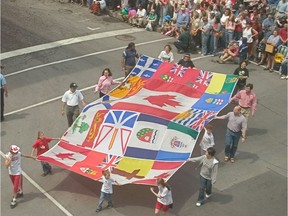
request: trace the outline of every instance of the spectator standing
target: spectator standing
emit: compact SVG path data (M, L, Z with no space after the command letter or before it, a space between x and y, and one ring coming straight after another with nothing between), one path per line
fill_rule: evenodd
M210 34L212 27L208 21L207 17L203 17L202 22L203 20L203 25L201 29L200 27L201 32L202 48L202 56L204 56L208 54L208 46L210 43Z
M236 68L233 74L238 76L238 80L234 90L235 94L236 93L239 91L244 89L246 84L246 81L249 76L249 72L247 68L247 63L244 59L244 61L241 61L238 68Z
M216 152L214 148L212 147L208 147L205 153L206 154L199 157L192 158L188 159L188 161L193 162L199 162L199 166L201 167L200 176L200 186L198 198L196 205L198 207L200 207L204 202L206 197L207 199L211 197L212 193L212 184L215 184L217 175L219 161L214 158Z
M255 115L257 102L256 94L252 92L253 86L254 85L249 83L245 86L245 90L243 90L239 91L236 95L231 98L229 102L238 101L239 105L241 108L241 114L246 118L247 122L250 115L251 113L253 117Z
M60 140L60 138L56 138L44 137L44 133L41 131L39 131L37 135L37 139L32 146L32 148L31 157L35 158L35 157L34 153L36 149L36 151L37 157L42 154L48 151L49 149L49 143L53 140ZM47 162L41 161L41 164L43 172L42 176L45 176L49 174L52 174L52 169L51 165Z
M220 116L216 116L215 119L228 119L228 122L226 134L226 139L225 154L224 161L226 162L230 160L232 164L233 163L235 162L234 157L238 147L238 143L240 139L241 135L242 137L242 143L244 143L246 139L247 121L243 115L241 113L241 108L240 106L236 106L235 108L234 106L233 112L230 112L225 115Z
M220 20L221 19L217 18L216 17L215 22L212 26L212 36L211 45L212 55L215 56L217 55L218 49L218 44L220 39L223 35L221 31L221 27Z
M283 15L288 12L288 5L287 0L280 0L277 5L276 10L276 17Z
M178 64L184 66L182 67L187 67L194 68L195 66L192 60L191 61L191 57L189 53L186 53L181 60L179 60Z
M75 120L79 115L80 114L79 101L81 101L84 108L86 105L86 103L82 94L78 89L77 91L77 84L73 82L73 83L70 84L70 88L69 90L65 92L62 98L62 115L64 115L65 113L65 108L66 106L66 115L69 127L72 125Z
M111 70L109 68L105 68L102 73L102 75L99 79L98 83L95 88L95 93L99 91L99 96L100 98L107 94L111 91L111 85L117 84L121 84L120 83L119 81L114 81L113 79Z
M275 61L274 60L274 56L276 52L276 49L280 41L280 38L276 30L275 30L271 36L269 36L268 41L267 39L266 45L267 47L267 43L268 44L273 46L273 51L271 52L267 52L266 50L267 58L267 65L264 70L270 70L268 71L273 72L274 70ZM261 62L259 64L263 62L264 60L265 59L261 59Z
M135 43L131 42L128 45L128 46L123 52L121 64L122 64L122 69L125 73L125 77L129 76L128 75L132 70L135 67L136 63L136 58L140 58L139 57L137 50L135 48Z
M106 200L108 203L107 209L108 208L112 208L113 206L112 200L113 188L113 184L115 184L119 185L119 183L110 177L110 173L109 170L103 170L102 173L102 181L103 183L101 188L101 192L99 200L99 203L96 209L96 212L100 212L102 209L103 202Z
M10 205L11 208L15 208L17 204L17 198L23 197L23 181L21 163L21 157L29 158L33 158L33 157L26 155L22 154L19 147L15 145L11 145L10 147L10 151L5 155L5 167L8 169L9 175L13 185L13 192L12 199Z
M264 19L262 23L262 27L264 39L268 39L269 36L273 33L273 29L275 28L273 17L274 16L270 13L271 14L268 14L267 18Z
M165 213L162 215L167 215L169 208L172 208L173 206L173 202L171 188L165 181L164 179L160 178L159 177L156 181L158 188L158 193L155 192L153 187L150 188L150 190L157 198L156 204L155 207L155 215L159 215L161 210L162 211Z
M225 39L226 45L227 47L230 41L231 42L233 40L235 28L235 23L234 16L232 13L226 21L225 24L225 33L226 41Z
M214 147L215 144L214 140L214 136L212 132L213 132L213 128L211 124L209 124L204 127L204 134L200 143L201 150L201 154L204 155L209 147Z
M184 26L187 26L189 22L189 15L184 4L182 5L181 6L179 12L177 14L176 21L176 25L177 29L179 29Z
M253 43L253 37L254 37L259 34L258 33L255 29L252 28L251 23L252 22L247 22L246 24L246 28L244 28L243 33L243 37L247 38L248 50L248 58L250 57L252 53Z
M173 62L174 60L174 56L172 52L171 53L172 47L170 45L166 45L164 48L164 50L160 52L159 56L157 57L164 62Z
M159 25L161 27L163 27L164 23L164 19L165 17L168 13L169 4L169 0L159 0Z
M281 45L282 44L287 46L287 40L288 42L287 38L288 24L286 23L285 22L283 29L282 27L279 31L279 36L281 41Z
M240 63L247 60L248 58L248 49L247 38L245 37L243 37L241 43L239 47L238 55L239 57L239 61Z
M0 101L1 99L1 122L4 121L4 96L7 97L8 97L8 92L7 83L5 78L2 74L2 69L4 69L3 65L2 67L1 65L0 78L0 84L1 92L1 96Z

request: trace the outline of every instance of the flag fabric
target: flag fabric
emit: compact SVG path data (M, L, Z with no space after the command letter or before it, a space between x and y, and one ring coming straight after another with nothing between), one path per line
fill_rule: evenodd
M228 103L237 81L237 76L217 73L202 70L195 68L187 68L180 65L161 61L147 56L141 56L136 66L120 85L103 97L87 105L73 124L64 134L59 142L51 149L38 157L39 160L46 161L97 181L101 181L102 171L109 170L114 179L121 184L134 184L155 185L157 177L167 180L184 164L191 155L200 132Z

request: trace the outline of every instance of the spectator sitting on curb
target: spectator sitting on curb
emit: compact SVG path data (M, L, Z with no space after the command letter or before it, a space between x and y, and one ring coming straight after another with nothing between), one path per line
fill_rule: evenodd
M145 29L148 31L154 31L156 26L157 17L157 13L156 15L154 8L153 10L152 8L149 14L144 20L143 22L145 26Z
M225 63L229 60L234 59L238 56L239 47L236 41L231 41L228 47L229 48L224 49L224 52L222 56L220 56L220 59L216 61L221 64Z

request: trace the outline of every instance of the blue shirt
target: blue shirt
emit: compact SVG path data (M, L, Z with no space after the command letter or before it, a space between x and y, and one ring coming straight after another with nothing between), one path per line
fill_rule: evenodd
M6 80L4 76L0 73L0 85L1 89L6 83Z
M125 60L125 65L130 66L135 66L136 64L136 58L138 55L137 51L135 50L126 49L123 53L123 56Z

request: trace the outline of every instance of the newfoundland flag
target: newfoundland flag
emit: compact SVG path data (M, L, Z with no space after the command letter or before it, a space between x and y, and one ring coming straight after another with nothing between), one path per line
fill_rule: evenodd
M39 160L45 161L100 182L103 170L109 170L113 178L121 184L142 184L155 185L156 179L160 177L168 180L186 161L192 153L199 134L203 128L207 124L227 105L237 81L237 76L217 73L194 68L186 68L176 64L164 62L147 56L141 56L136 66L120 85L103 97L87 105L73 124L64 134L59 142L47 152L39 156Z

